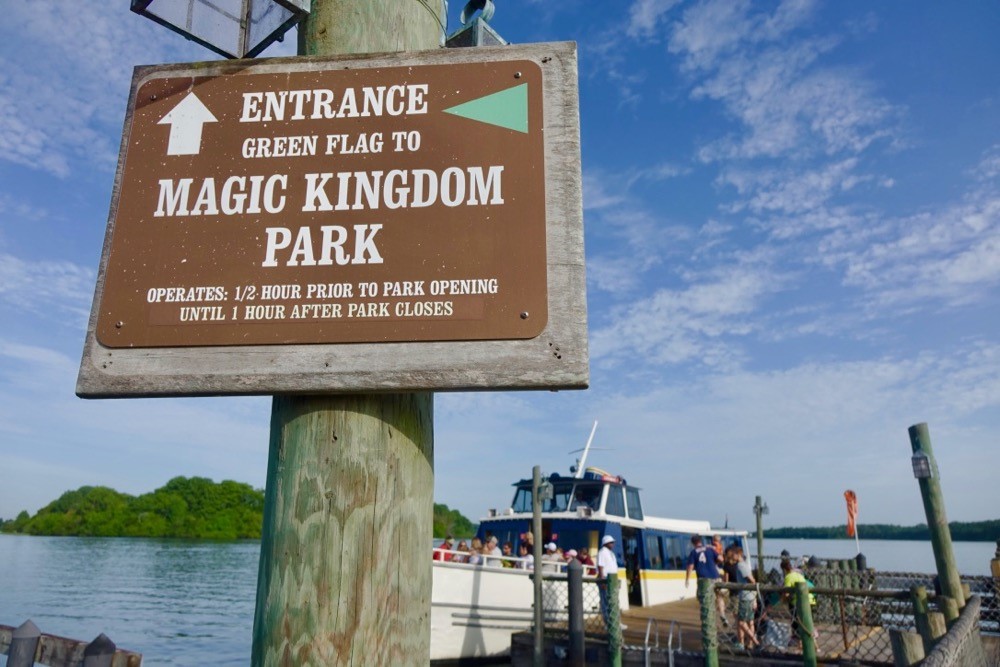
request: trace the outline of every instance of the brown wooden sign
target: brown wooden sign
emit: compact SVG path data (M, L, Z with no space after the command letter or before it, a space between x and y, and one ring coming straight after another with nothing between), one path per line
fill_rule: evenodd
M225 372L206 392L177 387L177 360L206 349L242 347L251 359L261 347L274 346L270 358L325 354L346 343L363 356L386 344L476 341L529 341L565 327L558 302L568 297L585 335L582 275L569 296L553 260L560 256L582 264L574 45L555 44L499 49L453 50L332 60L307 58L136 68L104 252L79 388L82 395L106 395L109 366L88 367L88 355L117 356L137 371L153 358L168 387L145 372L124 384L150 387L134 393L259 393L289 389L286 383L239 380L239 388L226 388ZM324 370L324 382L305 383L303 391L361 389ZM485 347L446 364L459 369L481 364ZM552 158L553 146L569 147L572 166ZM274 376L274 369L255 369L253 377ZM556 202L554 196L568 191L576 200ZM421 381L403 383L410 388L436 388ZM567 224L577 227L569 237L560 232Z
M530 60L219 76L150 76L137 91L97 329L98 341L108 347L139 347L530 338L544 330L547 305L541 67Z

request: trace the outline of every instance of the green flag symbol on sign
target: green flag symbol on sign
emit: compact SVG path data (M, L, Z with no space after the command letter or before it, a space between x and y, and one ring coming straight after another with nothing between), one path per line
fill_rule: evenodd
M457 105L444 110L445 112L477 121L502 127L524 133L528 133L528 115L527 110L528 93L527 82L520 85Z

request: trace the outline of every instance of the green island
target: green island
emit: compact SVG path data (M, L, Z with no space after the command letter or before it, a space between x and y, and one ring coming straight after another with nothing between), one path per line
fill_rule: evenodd
M261 537L264 503L264 492L247 484L231 481L216 482L204 477L175 477L159 488L149 493L133 496L102 486L85 486L66 492L33 515L23 510L16 518L5 521L0 518L0 532L43 536L140 537L228 540L243 539L257 539ZM434 536L472 536L477 527L460 513L442 504L434 504Z
M890 524L859 524L857 528L859 537L863 539L904 540L930 540L930 534L927 524L922 523L911 526L902 526ZM1000 519L974 522L949 522L951 538L956 541L994 541L1000 539ZM765 538L844 539L848 539L845 525L825 527L785 527L763 530Z

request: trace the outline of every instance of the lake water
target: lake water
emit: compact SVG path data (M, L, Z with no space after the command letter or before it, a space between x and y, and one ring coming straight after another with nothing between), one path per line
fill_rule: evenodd
M259 546L258 542L217 543L173 540L89 538L56 538L0 535L0 623L17 626L30 617L43 632L89 640L104 632L121 647L143 653L145 666L174 665L249 665ZM882 541L871 540L860 543L870 566L881 570L927 572L935 570L930 542ZM765 554L774 555L785 549L795 555L816 555L833 558L852 558L856 552L853 540L771 540L765 543ZM995 551L994 543L955 543L956 558L962 574L989 575L989 562Z

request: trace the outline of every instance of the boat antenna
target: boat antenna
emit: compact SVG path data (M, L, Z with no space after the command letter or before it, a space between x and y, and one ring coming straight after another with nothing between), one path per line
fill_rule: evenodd
M595 420L589 437L587 441L586 446L582 449L583 453L582 457L578 460L575 471L575 477L579 479L583 477L586 459L589 452L598 423L599 421ZM570 452L571 454L582 450L578 449Z

